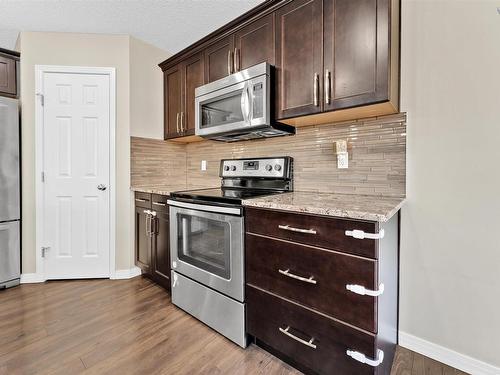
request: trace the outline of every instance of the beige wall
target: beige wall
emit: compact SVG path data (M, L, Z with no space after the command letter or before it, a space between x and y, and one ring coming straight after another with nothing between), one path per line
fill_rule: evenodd
M130 187L130 128L132 115L136 119L148 112L144 105L149 101L154 102L161 93L142 91L142 103L136 107L131 100L131 90L139 86L131 80L131 65L134 65L134 72L139 72L141 62L151 56L155 59L159 51L155 47L151 53L148 46L135 40L131 41L128 35L108 35L88 34L21 32L19 39L20 50L22 55L21 68L22 142L22 169L23 187L22 191L23 207L23 273L35 273L35 133L34 129L35 119L35 65L66 65L116 67L117 94L116 101L116 186L116 269L127 269L133 266L133 250L131 218L132 204ZM139 60L134 56L135 52L143 55ZM155 121L152 116L148 121Z
M426 1L402 0L402 109L408 116L407 192L408 202L402 213L401 282L400 330L496 366L500 366L500 240L499 236L500 222L500 17L497 13L498 1L473 0Z
M167 52L135 38L130 37L130 99L131 103L130 114L130 134L133 136L158 139L163 139L163 73L157 64L171 56Z

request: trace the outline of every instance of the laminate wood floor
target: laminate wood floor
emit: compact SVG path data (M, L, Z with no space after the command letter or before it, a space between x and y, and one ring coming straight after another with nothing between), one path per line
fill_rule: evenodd
M163 289L145 278L138 277L130 280L88 280L48 282L43 284L26 284L7 290L0 291L0 374L18 375L43 374L143 374L301 374L263 350L253 345L243 350L184 312L171 304L169 296ZM441 375L464 374L449 367L400 347L391 374L404 375Z

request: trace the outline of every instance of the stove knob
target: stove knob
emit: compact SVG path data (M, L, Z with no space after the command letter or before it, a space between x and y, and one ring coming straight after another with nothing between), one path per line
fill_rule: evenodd
M273 167L271 166L273 165L267 164L265 168L267 171L272 171Z
M282 165L276 164L274 168L276 171L280 171L282 167L280 166Z
M230 167L227 165L225 166L224 167L224 171L229 171Z
M236 166L232 165L234 166L231 166L231 171L236 171Z

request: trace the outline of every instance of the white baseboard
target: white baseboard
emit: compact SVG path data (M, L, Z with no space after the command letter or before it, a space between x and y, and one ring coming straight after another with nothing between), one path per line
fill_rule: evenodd
M426 356L455 368L473 375L500 375L500 368L486 363L476 359L425 340L404 332L399 331L399 345Z
M34 283L41 283L46 281L46 280L43 275L36 273L23 273L25 274L21 274L20 282L21 284Z
M137 267L134 266L134 267L130 269L116 270L115 273L114 277L111 278L113 279L128 279L141 275L141 269Z

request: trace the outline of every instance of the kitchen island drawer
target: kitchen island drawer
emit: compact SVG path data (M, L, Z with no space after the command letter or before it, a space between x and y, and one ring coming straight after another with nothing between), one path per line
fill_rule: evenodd
M294 362L316 374L332 374L353 375L374 374L378 368L359 362L346 354L348 350L360 353L371 359L377 357L376 336L353 328L304 308L296 304L255 288L247 286L246 290L247 304L247 331L257 339L281 354L284 359L293 359Z
M374 222L361 221L281 211L251 208L246 207L246 231L249 232L307 244L372 258L378 258L378 240L366 238L358 239L346 234L354 230L361 231L367 234L378 234L378 223Z
M149 193L139 192L135 192L135 206L138 207L146 208L150 209L151 207L151 194Z
M357 285L371 291L378 290L377 275L377 261L332 251L252 234L246 234L246 277L247 283L301 304L363 329L376 333L377 297L368 295L361 295L347 289L348 285Z

